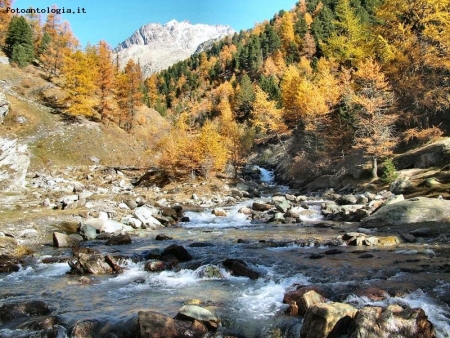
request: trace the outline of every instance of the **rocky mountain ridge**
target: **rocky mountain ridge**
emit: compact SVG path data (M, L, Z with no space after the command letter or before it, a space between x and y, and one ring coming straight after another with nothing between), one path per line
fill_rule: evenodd
M234 33L234 31L230 26L222 25L191 24L190 22L186 21L179 22L174 19L165 24L152 23L142 26L127 39L118 45L113 51L118 58L121 68L131 59L138 61L141 65L144 75L148 76L154 73L167 68L173 64L188 57L197 51L198 47L207 41L219 39Z

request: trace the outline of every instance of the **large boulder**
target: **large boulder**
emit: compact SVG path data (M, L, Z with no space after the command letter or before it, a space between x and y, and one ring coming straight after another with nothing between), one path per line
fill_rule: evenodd
M26 181L26 176L30 163L30 159L27 144L20 144L17 139L12 140L10 139L5 139L0 137L0 191L6 191L17 192L25 189Z
M0 309L0 322L5 323L17 318L23 317L38 316L45 316L50 314L50 310L47 304L42 301L34 300L35 301L22 302L10 304L4 304Z
M19 246L18 242L15 238L8 236L2 235L4 236L0 236L0 255L14 255Z
M202 324L196 320L192 321L184 321L175 319L167 315L151 311L138 311L137 328L138 337L147 338L161 338L180 337L178 338L203 337L208 332L207 328Z
M450 162L450 138L446 138L420 148L409 151L405 153L394 158L394 163L397 170L409 168L425 168L433 166L444 166Z
M80 251L75 253L75 259L69 260L68 264L71 268L71 273L76 274L94 274L96 275L114 273L118 273L122 272L122 268L118 265L112 257L108 255L103 256L103 255L97 252L84 252Z
M162 256L173 256L180 262L186 262L192 260L192 257L188 251L182 246L181 245L173 244L168 247L163 251Z
M251 279L257 279L261 276L260 275L257 271L252 270L244 261L237 259L226 259L223 263L224 267L225 267L229 270L230 270L233 275L238 276L247 277Z
M147 205L142 205L144 206L139 207L134 210L134 214L142 223L146 228L155 229L153 230L158 229L163 227L163 226L160 221L155 218L154 215L158 213L157 209Z
M313 338L336 337L346 333L356 315L357 315L358 310L349 304L339 303L320 303L310 307L307 311L300 335L300 338Z
M97 232L114 233L120 231L124 229L125 225L119 222L115 221L111 219L103 218L92 218L85 220L82 224L80 228L84 226L82 225L87 225L92 227L96 229Z
M325 302L326 298L316 291L319 288L312 286L305 286L307 287L302 287L296 290L287 292L284 296L283 303L296 307L297 311L296 315L304 316L309 308L317 304Z
M422 309L418 308L413 309L408 307L403 307L397 304L393 304L384 309L380 307L372 306L365 307L360 310L352 326L351 331L350 338L367 338L390 337L394 337L415 338L413 337L429 338L436 337L435 330Z
M8 273L12 272L16 272L20 270L20 266L23 262L19 259L14 257L12 257L5 255L0 255L0 272L4 272Z
M54 246L59 248L68 247L72 247L78 245L81 241L82 239L80 235L74 234L68 235L58 232L54 232L53 235L53 244Z
M214 330L218 328L219 322L220 322L218 318L208 310L199 306L195 305L184 305L179 311L176 317L178 319L196 320L200 322L210 329Z
M414 225L414 227L428 225L437 225L446 226L450 225L450 201L422 197L418 198L413 198L388 205L382 207L370 216L361 221L361 227L366 228L377 228Z

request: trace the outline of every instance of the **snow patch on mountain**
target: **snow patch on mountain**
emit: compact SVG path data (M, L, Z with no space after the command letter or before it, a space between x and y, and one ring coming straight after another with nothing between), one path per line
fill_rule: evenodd
M229 26L221 25L192 24L187 21L178 22L174 19L165 24L151 23L141 27L126 40L119 44L113 51L118 58L120 67L124 67L130 58L140 63L145 76L148 76L154 73L167 68L177 62L185 59L194 54L199 46L207 41L219 39L229 35L234 34L234 30Z

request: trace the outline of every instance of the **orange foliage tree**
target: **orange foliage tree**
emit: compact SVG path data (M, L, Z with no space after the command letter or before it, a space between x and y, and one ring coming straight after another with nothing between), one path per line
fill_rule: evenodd
M63 81L63 88L68 92L67 102L70 106L67 110L71 115L76 116L82 115L91 117L94 113L94 107L96 103L93 94L95 91L95 71L96 67L95 60L95 55L92 51L84 53L79 50L65 56L62 69Z
M180 115L178 120L167 135L163 138L159 144L160 153L159 164L170 176L175 177L201 176L206 178L210 176L211 171L222 171L227 163L228 155L228 151L224 137L219 133L217 124L210 121L207 121L198 132L190 129L189 114L185 112Z
M125 130L130 131L132 127L133 119L137 111L138 107L142 105L142 93L141 89L142 81L142 73L139 64L135 63L133 59L130 59L126 65L124 70L117 75L116 80L116 98L119 109L119 126Z
M112 118L114 107L114 91L115 69L113 62L112 55L109 45L103 40L99 42L98 48L96 85L98 89L99 101L97 109L101 117L101 121L107 118Z
M276 108L276 102L268 100L268 94L263 91L259 86L255 86L255 101L253 105L252 118L251 122L260 134L275 133L277 136L281 133L287 132L287 127L284 122L282 109Z
M0 46L3 47L5 46L5 40L7 36L8 28L13 15L11 12L6 13L6 8L8 7L12 7L12 3L14 3L10 0L0 0Z
M68 22L60 23L61 18L59 14L49 13L43 28L43 32L47 34L50 40L46 48L45 53L40 54L40 58L43 68L47 73L48 77L59 75L63 67L66 56L76 49L79 43L72 31ZM52 8L56 9L58 7L54 6Z
M384 24L377 26L378 39L377 50L378 57L384 62L384 69L388 75L398 96L401 108L413 114L408 119L402 120L418 127L419 129L431 127L428 118L436 113L446 113L450 107L448 96L450 88L450 33L450 0L417 0L413 1L399 0L394 3L387 1L382 4L377 13L377 17Z
M377 178L377 159L385 157L390 155L398 140L394 128L394 124L398 116L395 111L395 98L392 89L386 79L377 62L370 59L360 65L354 75L354 92L351 98L351 106L356 116L356 129L354 141L354 147L358 149L362 149L366 155L372 156L373 162L372 174L373 178Z

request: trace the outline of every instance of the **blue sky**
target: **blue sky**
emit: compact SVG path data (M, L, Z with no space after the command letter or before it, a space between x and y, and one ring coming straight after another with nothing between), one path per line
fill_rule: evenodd
M68 14L62 15L64 20L69 21L75 34L83 46L88 42L94 44L103 39L107 41L113 48L128 37L135 31L142 26L149 23L165 23L173 19L180 21L187 20L194 24L200 23L211 24L223 24L232 26L236 31L251 28L256 23L270 18L281 9L288 10L292 8L297 1L293 0L192 0L120 0L15 0L13 6L15 8L27 8L31 6L35 8L50 7L55 3L60 8L85 8L87 14ZM46 14L41 18L44 22Z

